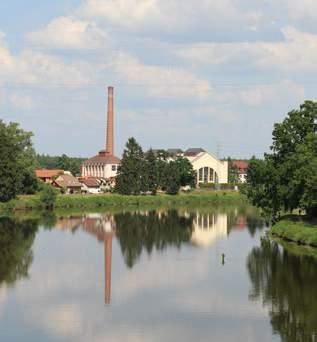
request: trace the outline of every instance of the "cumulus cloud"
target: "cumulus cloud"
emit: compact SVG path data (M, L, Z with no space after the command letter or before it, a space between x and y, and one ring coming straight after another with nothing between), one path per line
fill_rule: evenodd
M27 34L27 39L34 44L45 48L54 49L72 49L81 50L94 49L102 47L108 39L108 36L106 32L98 28L95 23L78 19L73 17L58 17L51 21L46 27L41 30L33 32Z
M187 70L181 68L156 65L150 65L144 64L132 55L125 53L119 53L112 64L113 70L120 78L137 87L142 86L142 91L150 96L166 98L170 98L177 97L181 98L192 97L196 97L202 99L207 98L209 94L212 90L208 81L199 77Z
M228 0L219 1L209 0L198 1L192 0L187 0L186 2L179 0L86 0L81 9L81 13L90 17L101 17L113 24L120 26L138 30L143 29L153 29L167 31L171 30L180 31L187 31L203 27L225 27L229 28L232 23L239 23L245 28L255 27L261 18L261 14L256 11L248 11L237 7L236 1Z
M72 88L80 87L84 85L90 84L94 73L93 70L93 66L87 62L77 61L66 63L62 57L36 52L32 50L23 50L20 54L14 55L11 52L5 41L3 33L0 33L0 68L1 84L23 84L31 86L52 87L60 87L60 86Z
M236 63L237 67L241 67L241 61L256 68L265 69L277 69L281 71L302 71L317 70L317 64L315 63L317 56L317 35L311 33L303 32L293 27L289 26L281 29L284 39L278 42L244 42L222 43L207 43L178 46L174 48L174 54L186 60L199 64L221 65L222 64Z

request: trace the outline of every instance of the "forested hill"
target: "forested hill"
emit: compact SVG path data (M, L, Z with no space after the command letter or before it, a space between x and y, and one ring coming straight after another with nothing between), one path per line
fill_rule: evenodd
M81 166L82 162L86 160L86 158L82 158L70 157L64 154L61 156L51 156L42 154L38 154L36 158L37 160L37 167L39 168L56 169L62 169L66 171L70 171L73 175L77 176L80 175L81 171Z

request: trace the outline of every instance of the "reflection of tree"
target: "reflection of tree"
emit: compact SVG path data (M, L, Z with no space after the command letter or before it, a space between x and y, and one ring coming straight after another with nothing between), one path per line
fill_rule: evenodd
M286 249L282 249L276 242L272 242L268 239L263 239L260 247L253 249L248 258L247 265L253 288L251 294L252 299L262 298L264 305L270 307L270 312L271 322L274 332L280 334L282 341L289 342L311 342L316 341L317 331L317 298L316 294L317 274L317 259L312 256L297 255Z
M16 221L9 218L0 218L0 284L5 283L12 285L18 280L25 277L28 277L28 270L33 260L33 254L31 249L37 229L37 222L33 220L21 221Z
M116 231L116 235L120 243L121 249L126 263L130 268L134 265L144 249L150 254L155 247L158 250L162 250L169 246L173 246L180 247L182 243L189 242L192 233L193 225L193 217L187 218L178 215L177 210L172 210L160 214L154 211L150 211L145 216L140 213L124 213L115 215Z

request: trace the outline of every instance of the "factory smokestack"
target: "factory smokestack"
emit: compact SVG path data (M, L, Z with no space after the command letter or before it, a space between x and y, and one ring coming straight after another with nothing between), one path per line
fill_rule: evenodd
M108 101L107 118L107 122L106 143L106 154L109 155L113 156L114 154L114 108L113 110L114 104L113 106L114 101L113 96L114 92L114 88L112 87L108 87Z

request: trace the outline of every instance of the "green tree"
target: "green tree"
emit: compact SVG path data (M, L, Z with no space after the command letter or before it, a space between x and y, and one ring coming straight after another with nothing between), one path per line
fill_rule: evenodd
M165 183L166 193L171 195L175 195L178 194L181 184L181 178L179 166L176 161L171 161L166 165L165 170Z
M178 157L175 162L178 168L179 182L180 186L185 186L190 185L188 186L194 187L196 183L196 173L193 168L192 164L190 162L187 158L179 157Z
M52 210L54 207L56 200L57 196L57 192L51 185L47 184L43 184L43 188L40 194L40 200L43 204L44 208L48 210Z
M134 195L140 194L144 185L144 158L143 152L141 147L136 141L133 137L128 140L126 145L118 172L116 183L115 191L121 194L129 195L133 194Z
M158 185L158 178L157 161L154 153L152 149L151 149L147 152L145 160L146 180L146 185L147 191L149 191L154 195L156 194Z
M271 210L275 216L281 211L291 211L297 208L304 209L309 215L317 217L317 187L316 183L317 173L316 169L317 161L317 102L307 101L299 109L291 111L283 122L275 125L273 132L273 144L271 148L272 154L266 154L264 160L260 161L253 158L250 164L248 175L248 181L247 194L254 204L262 208L267 211Z
M7 124L0 120L0 201L8 201L19 194L36 192L37 186L37 180L35 176L35 164L36 166L35 153L31 142L32 133L22 130L17 123L11 123Z

